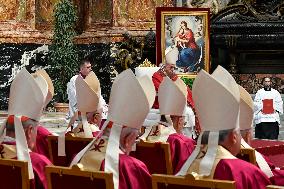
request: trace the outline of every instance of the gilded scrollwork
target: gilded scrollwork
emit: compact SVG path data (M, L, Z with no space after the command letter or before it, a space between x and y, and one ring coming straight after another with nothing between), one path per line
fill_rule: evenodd
M248 7L252 16L259 20L276 20L283 19L284 13L284 4L283 0L268 1L260 0L253 0L249 1L241 0L241 1L244 5Z
M124 42L123 42L119 45L117 45L113 44L111 48L111 57L114 58L114 65L117 72L119 73L124 70L130 68L134 68L141 64L142 62L142 58L144 46L144 42L132 36L128 33L127 32L123 34L124 38Z
M233 0L187 0L185 4L186 7L193 8L210 8L210 10L212 14L216 14L220 11L226 8L228 5Z

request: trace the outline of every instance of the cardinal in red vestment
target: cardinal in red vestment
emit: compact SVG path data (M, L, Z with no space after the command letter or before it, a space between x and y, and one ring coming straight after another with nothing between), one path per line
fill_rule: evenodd
M9 99L8 113L9 115L5 124L1 125L0 131L7 131L5 132L1 132L0 138L4 138L1 144L1 158L16 159L28 162L28 171L29 179L34 181L35 186L30 186L39 189L47 189L47 182L44 170L46 165L51 165L51 162L44 156L32 151L35 147L37 134L37 129L38 123L42 114L42 111L48 101L48 84L45 78L41 75L32 76L24 67L16 76L11 85Z
M172 60L171 53L172 52L170 52L166 54L166 62L158 71L153 74L152 79L153 82L155 87L156 92L158 93L159 87L161 83L165 77L169 77L171 80L175 81L178 77L174 72L175 66L176 64L174 60ZM192 98L192 93L189 87L187 85L187 104L195 113L194 102ZM197 135L199 134L201 130L200 127L199 122L197 117L195 117L195 131ZM154 109L159 109L159 103L157 95L153 106Z
M132 149L133 146L138 135L138 131L141 127L149 111L153 104L155 96L155 90L152 82L149 77L136 78L132 71L128 69L116 77L111 90L108 117L102 128L103 133L92 143L90 143L89 148L84 150L75 157L70 166L79 163L79 167L85 170L97 171L102 170L113 173L114 189L144 189L151 188L151 176L145 164L142 162L128 155Z
M193 85L193 97L196 107L196 111L201 123L203 132L198 139L196 148L189 159L185 163L177 175L183 175L194 172L198 174L200 178L206 178L236 181L236 185L237 189L265 189L267 185L271 184L269 178L256 166L235 157L239 152L241 145L241 137L239 125L240 97L240 93L239 88L233 77L226 70L219 65L216 70L211 75L204 71L205 70L200 71Z
M172 164L174 173L177 173L194 149L196 142L192 139L182 134L181 130L183 129L185 121L184 120L186 107L187 95L187 87L182 80L178 78L174 81L166 77L162 82L159 88L158 93L159 107L159 111L155 111L151 110L144 123L147 123L152 118L159 117L153 125L152 127L149 125L146 130L145 135L141 135L141 139L152 142L168 142L170 145ZM155 112L159 116L153 115Z

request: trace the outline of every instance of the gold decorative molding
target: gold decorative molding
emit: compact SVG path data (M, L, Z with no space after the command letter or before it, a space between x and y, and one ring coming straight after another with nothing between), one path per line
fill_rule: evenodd
M45 44L50 44L51 42L52 37L51 33L41 33L37 31L0 31L0 43L26 43Z
M145 36L150 30L130 30L132 29L126 30L126 28L118 27L112 27L107 29L94 31L89 31L82 33L82 34L75 37L75 43L80 44L100 43L101 43L122 42L124 39L123 34L127 32L132 36L136 38L144 38Z
M155 67L157 66L153 64L146 58L143 62L143 63L138 66L140 67Z
M25 43L46 44L50 44L52 39L52 31L48 31L33 30L24 25L21 26L22 30L16 29L15 30L11 29L11 22L7 25L2 25L0 31L0 43ZM127 30L114 30L112 27L111 32L109 30L93 31L86 32L82 34L75 37L74 42L77 44L86 44L99 43L103 43L122 42L124 39L123 34ZM147 30L143 31L128 31L131 35L137 38L144 38L148 31ZM19 28L19 23L15 23L12 28Z

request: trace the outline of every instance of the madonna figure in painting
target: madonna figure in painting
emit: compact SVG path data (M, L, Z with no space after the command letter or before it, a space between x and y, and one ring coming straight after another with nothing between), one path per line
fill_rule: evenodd
M176 64L177 67L184 68L184 72L193 72L195 68L195 66L200 56L200 49L197 44L196 44L194 35L191 29L188 28L187 23L186 21L181 21L180 26L180 28L174 39L175 43L175 47L177 47L179 51L179 56L177 61Z

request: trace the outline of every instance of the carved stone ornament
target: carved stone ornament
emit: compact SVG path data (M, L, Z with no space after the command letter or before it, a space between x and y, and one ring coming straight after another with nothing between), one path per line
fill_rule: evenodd
M124 35L123 33L124 41L118 46L114 48L113 46L111 50L112 52L112 57L115 58L114 64L118 73L119 73L124 70L129 68L133 68L133 69L142 63L142 57L144 45L143 41L130 35L127 31Z
M243 21L251 22L256 21L276 21L281 22L282 19L283 21L284 15L284 4L283 0L273 0L275 1L269 0L255 0L249 1L245 0L241 0L237 3L233 4L229 6L212 19L212 23L219 22L223 22L238 21L242 22Z

